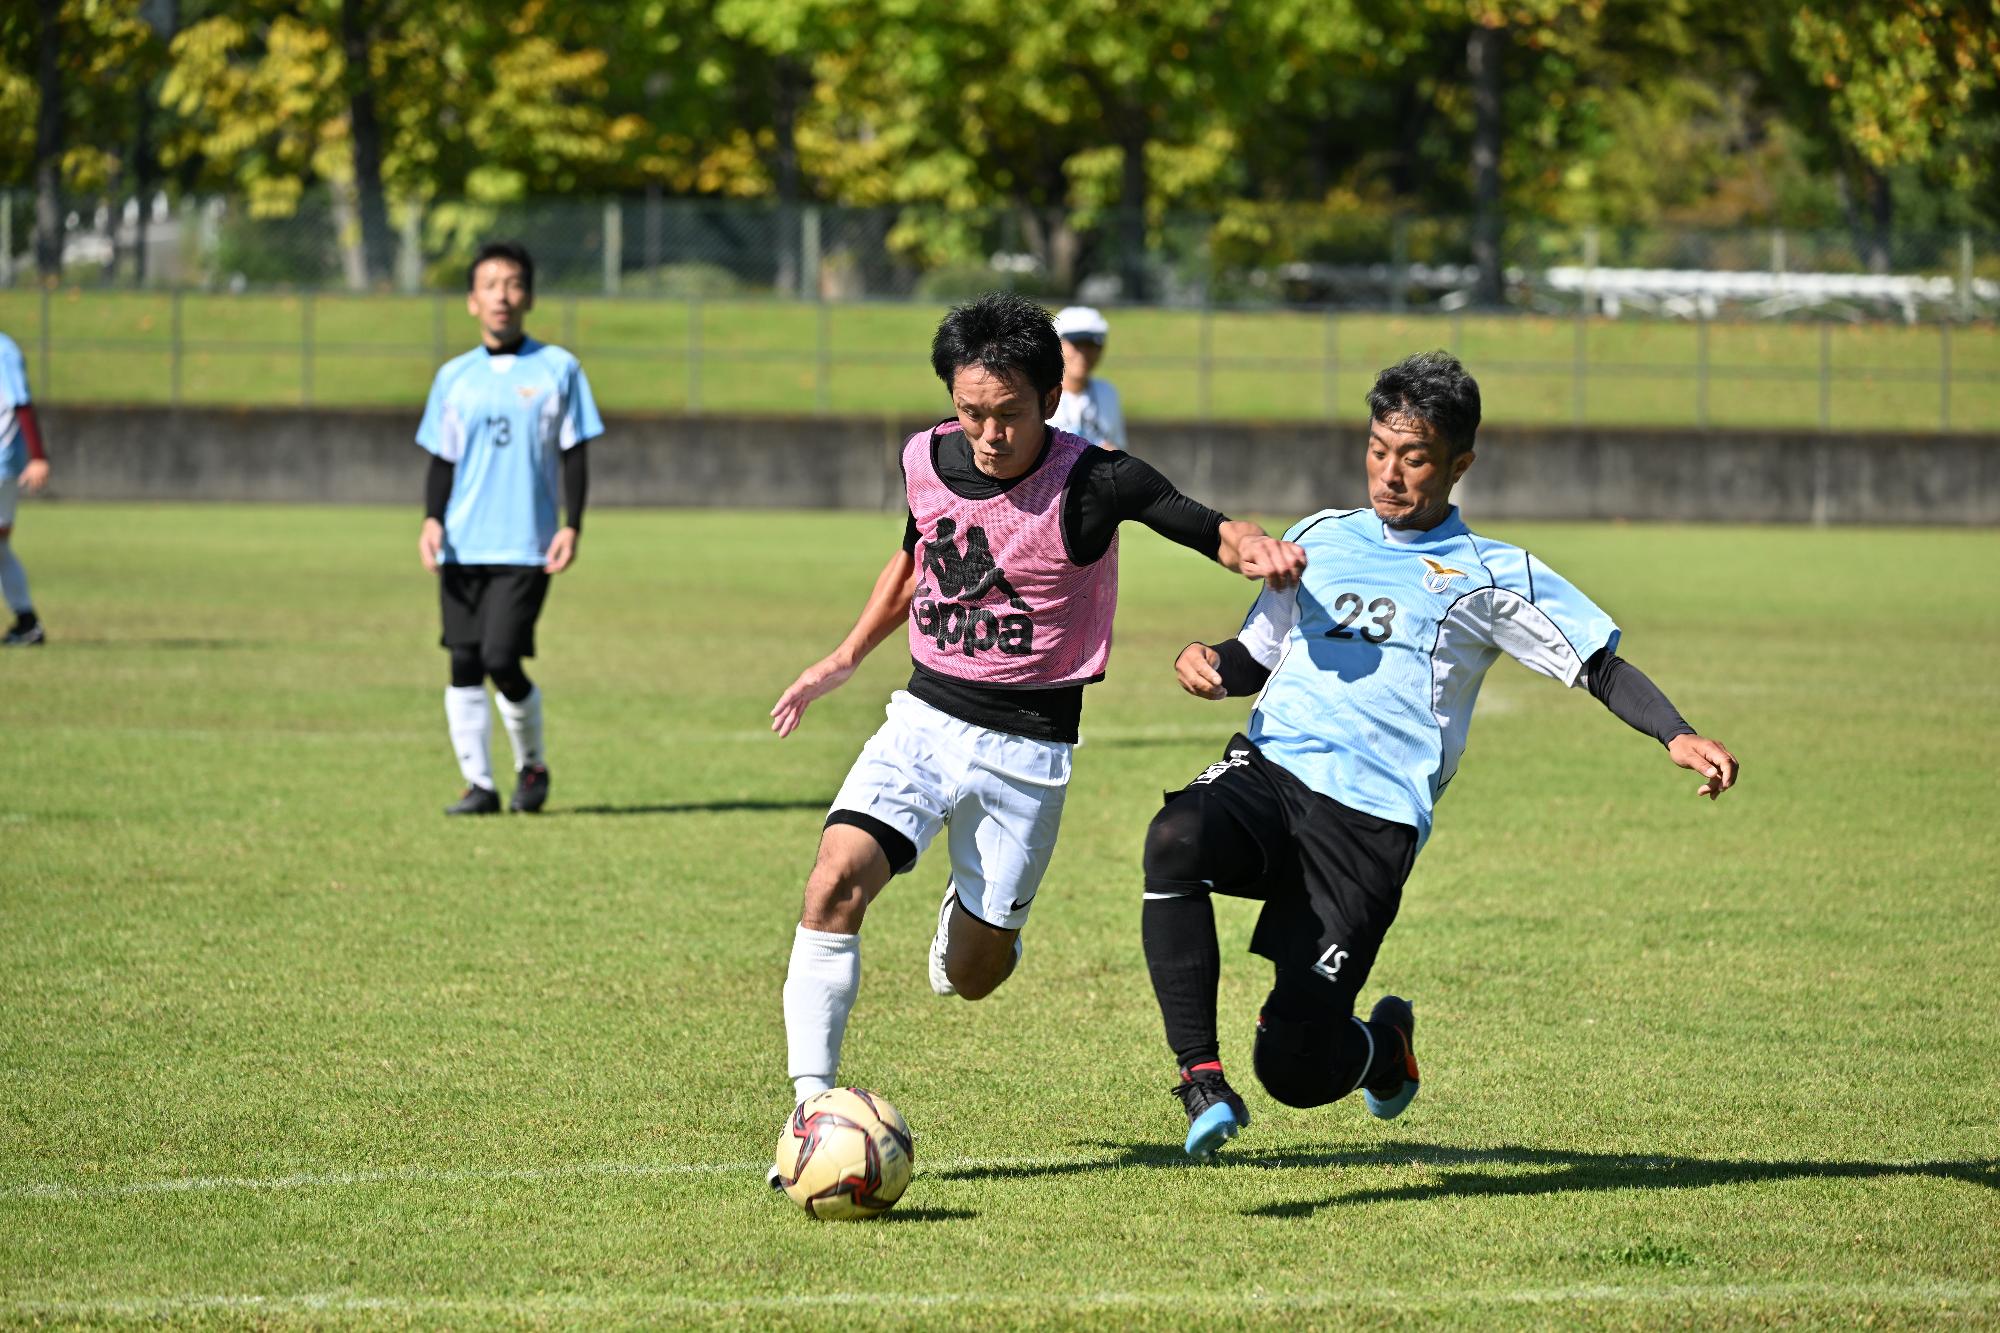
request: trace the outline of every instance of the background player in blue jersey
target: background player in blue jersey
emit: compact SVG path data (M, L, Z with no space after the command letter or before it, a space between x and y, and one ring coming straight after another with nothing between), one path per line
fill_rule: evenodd
M49 470L29 392L24 361L17 343L0 333L0 590L14 619L0 640L3 646L32 646L44 643L46 636L31 601L26 572L13 550L11 536L20 492L36 493L46 482Z
M1260 596L1236 639L1183 649L1175 671L1188 692L1210 700L1261 692L1246 731L1154 817L1144 848L1143 948L1181 1078L1175 1086L1188 1114L1187 1152L1206 1156L1249 1121L1246 1107L1222 1074L1216 1016L1220 960L1210 894L1219 892L1263 901L1250 948L1273 962L1276 978L1259 1016L1252 1060L1260 1083L1282 1104L1313 1108L1362 1089L1371 1113L1389 1119L1407 1107L1419 1087L1411 1004L1385 995L1365 1023L1354 1016L1355 1001L1398 909L1402 887L1431 828L1433 806L1457 768L1482 677L1502 653L1566 685L1585 687L1618 717L1661 742L1674 762L1702 776L1698 794L1714 799L1736 782L1737 762L1721 744L1697 735L1652 683L1617 655L1619 628L1583 594L1528 553L1469 531L1449 495L1471 464L1481 405L1477 385L1453 356L1432 351L1381 372L1371 392L1366 468L1371 508L1313 514L1285 535L1305 548L1308 565L1299 586Z
M547 800L550 779L543 750L543 697L521 664L535 653L535 626L552 576L569 568L576 556L587 489L587 442L604 431L587 381L576 356L526 336L522 322L533 305L533 262L526 249L510 242L483 245L468 269L468 310L480 324L481 346L450 361L437 373L416 439L431 455L419 552L425 569L439 574L444 646L450 651L451 683L444 696L448 727L467 789L446 814L488 814L501 809L488 754L490 719L483 681L490 677L515 757L517 781L511 804L515 811L537 812ZM567 525L558 528L557 485L567 506Z

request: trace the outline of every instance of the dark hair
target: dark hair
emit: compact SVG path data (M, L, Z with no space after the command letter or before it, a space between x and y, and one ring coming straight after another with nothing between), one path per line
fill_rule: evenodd
M482 243L467 268L467 286L470 291L475 285L477 271L483 263L493 259L509 260L520 268L525 287L531 295L534 289L534 262L525 246L515 241L488 241Z
M1024 377L1039 399L1061 384L1064 366L1062 350L1050 314L1032 300L1011 292L992 292L950 310L938 326L933 340L931 360L934 371L950 391L958 371L975 363L1001 379Z
M1380 372L1367 398L1372 420L1381 421L1398 414L1426 422L1438 438L1448 446L1452 458L1472 448L1481 417L1480 388L1455 356L1441 349L1415 354Z

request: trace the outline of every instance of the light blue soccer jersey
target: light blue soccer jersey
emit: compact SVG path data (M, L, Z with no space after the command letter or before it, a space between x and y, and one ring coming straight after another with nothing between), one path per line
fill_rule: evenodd
M528 338L516 353L491 354L482 346L449 361L436 376L416 439L425 449L456 466L451 496L444 518L443 562L468 565L542 565L557 529L561 452L602 434L603 426L579 361L566 350Z
M1606 613L1526 551L1469 532L1455 506L1442 524L1424 533L1389 531L1371 509L1319 512L1285 534L1306 549L1309 565L1298 588L1259 596L1238 638L1272 673L1253 710L1247 734L1263 753L1313 789L1355 809L1417 828L1420 844L1430 833L1434 804L1457 770L1481 682L1501 652L1571 687L1579 682L1586 660L1602 648L1615 652L1620 632Z
M5 334L0 334L0 480L11 480L19 477L29 461L16 409L31 402L23 355L15 342Z

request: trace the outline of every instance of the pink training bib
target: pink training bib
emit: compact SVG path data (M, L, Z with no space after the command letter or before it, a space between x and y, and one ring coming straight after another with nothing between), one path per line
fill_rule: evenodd
M1080 683L1102 678L1109 655L1116 598L1117 539L1093 564L1079 566L1069 558L1062 532L1064 500L1072 473L1089 442L1052 426L1038 467L1005 492L982 501L961 498L938 476L933 461L934 438L963 430L955 421L909 438L902 451L909 506L918 530L917 587L911 608L910 639L914 661L934 673L982 685L1040 687Z

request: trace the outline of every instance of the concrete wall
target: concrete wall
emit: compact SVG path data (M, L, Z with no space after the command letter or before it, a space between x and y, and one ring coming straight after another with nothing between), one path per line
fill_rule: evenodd
M1457 495L1476 518L2000 524L2000 435L1819 435L1807 432L1493 426L1481 430L1478 460ZM49 407L44 413L59 495L65 498L419 503L425 458L412 442L416 411L272 409ZM592 504L625 505L889 508L901 502L895 450L905 434L931 421L839 418L625 416L614 418L592 457ZM1190 493L1228 511L1287 515L1361 504L1362 427L1295 423L1142 423L1133 430L1136 449Z

